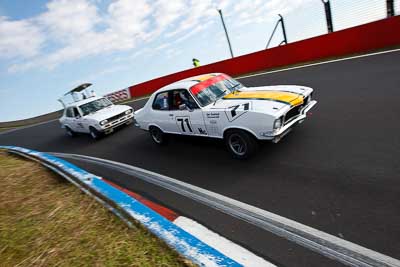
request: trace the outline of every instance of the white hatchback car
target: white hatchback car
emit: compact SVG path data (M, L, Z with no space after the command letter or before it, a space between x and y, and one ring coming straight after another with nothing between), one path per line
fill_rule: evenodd
M153 93L143 108L135 112L136 127L149 131L154 142L161 145L166 143L168 134L173 134L201 136L224 139L228 149L235 158L244 159L255 153L257 149L257 140L268 140L277 142L297 124L303 122L307 116L307 112L317 103L312 97L313 88L290 85L278 86L246 87L229 76L219 73L214 73L189 78L166 86Z
M66 131L69 136L73 136L77 133L86 133L90 134L92 138L97 139L104 134L108 134L114 131L117 126L132 124L134 111L130 106L124 105L114 105L109 99L102 97L96 97L92 92L92 96L83 92L91 84L84 84L66 93L73 95L74 102L66 104L65 102L60 101L64 107L64 111L62 116L59 120L62 126ZM81 92L82 98L76 95L76 94Z

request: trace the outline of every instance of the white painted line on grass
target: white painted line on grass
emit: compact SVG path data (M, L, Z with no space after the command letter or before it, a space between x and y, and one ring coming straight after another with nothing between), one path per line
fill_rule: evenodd
M389 53L396 52L400 51L400 47L396 49L388 50L366 54L354 56L343 58L330 60L321 62L308 64L299 66L292 67L276 70L259 73L249 75L239 76L235 78L237 79L242 79L252 77L269 74L280 72L287 71L304 68L314 66L326 64L343 61L360 58L366 57L383 54Z

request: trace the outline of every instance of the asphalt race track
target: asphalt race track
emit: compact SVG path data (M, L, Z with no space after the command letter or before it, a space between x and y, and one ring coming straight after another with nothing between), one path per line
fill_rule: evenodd
M287 84L307 85L315 89L314 96L319 102L312 112L312 116L277 144L263 143L257 156L247 161L232 160L221 141L201 138L175 137L167 147L158 147L153 144L148 134L132 126L126 127L98 141L91 140L89 136L67 137L56 121L0 135L0 145L15 145L43 151L82 154L125 163L163 174L218 193L294 220L395 258L400 259L400 78L400 51L384 54L245 78L240 81L248 86ZM262 256L282 266L338 266L339 264L240 221L186 200L182 197L109 170L83 164L86 168L106 177L113 176L116 182L133 190L141 191L149 197L165 203L189 217L193 217L202 223ZM146 100L131 103L135 109L140 108Z

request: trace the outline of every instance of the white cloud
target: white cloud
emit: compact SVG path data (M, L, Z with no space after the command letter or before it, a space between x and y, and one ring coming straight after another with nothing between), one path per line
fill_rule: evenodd
M191 0L189 4L189 8L186 9L184 13L182 13L182 18L177 26L176 26L174 31L166 33L166 37L174 37L186 31L189 31L198 25L208 21L213 18L216 19L218 15L216 5L210 0L205 0L199 1L195 0Z
M307 3L316 0L276 0L262 1L258 0L252 1L237 1L234 5L231 12L227 14L231 17L233 12L237 18L233 21L236 26L243 26L252 23L264 23L270 21L276 21L278 18L278 13L284 16L294 11L299 7Z
M48 10L37 18L38 23L42 26L59 41L73 42L82 35L92 32L96 24L100 22L101 18L98 14L97 7L85 0L58 0L50 2L46 6Z
M189 31L182 35L178 38L173 41L174 44L177 44L185 40L186 40L191 37L207 28L213 22L209 21L204 24L200 24L195 27Z
M27 20L14 21L10 20L5 17L0 17L0 58L26 57L27 58L32 57L38 54L45 40L44 36L38 27L34 25L31 21Z
M134 48L138 40L145 40L149 33L147 29L149 25L147 18L151 11L150 7L145 0L138 0L134 1L124 0L115 1L108 6L107 13L101 18L95 5L85 0L75 0L71 1L63 0L54 0L47 5L48 10L36 18L39 25L53 37L52 42L61 46L53 52L36 58L30 61L20 64L14 64L7 70L10 72L24 71L33 67L38 66L51 69L65 62L73 61L81 58L87 56L100 54L105 52L120 51ZM96 30L97 25L103 26L102 30Z
M46 6L46 11L35 17L18 21L12 21L0 16L0 56L28 58L23 63L15 63L8 68L8 72L16 72L38 67L51 69L63 63L77 60L84 57L119 51L128 51L136 48L139 44L143 46L162 36L162 45L155 50L161 50L181 42L210 27L212 23L219 21L217 8L222 8L225 16L229 19L228 29L234 26L238 27L250 23L262 23L269 19L276 18L277 13L286 14L292 11L300 5L311 0L256 0L252 1L244 0L239 1L227 0L218 1L214 0L134 0L116 0L111 2L105 10L100 11L95 0L52 0ZM46 45L52 49L40 49Z
M155 5L156 10L154 15L155 15L156 24L161 28L167 27L169 25L179 18L188 8L188 6L186 6L185 2L181 0L173 0L175 1L167 0L159 0Z
M137 0L133 1L129 0L119 0L119 1L112 2L108 8L108 14L107 24L109 25L109 29L104 33L109 34L116 34L120 37L131 38L135 36L139 36L142 37L146 36L146 33L149 26L149 21L147 17L152 13L152 9L148 3L144 0Z

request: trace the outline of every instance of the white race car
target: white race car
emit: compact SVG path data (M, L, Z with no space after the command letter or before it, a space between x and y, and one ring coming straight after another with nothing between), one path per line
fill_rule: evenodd
M73 103L67 103L61 99L59 101L64 105L64 111L62 116L59 120L62 126L66 131L69 136L75 136L76 133L86 133L90 134L92 138L97 139L103 135L113 132L116 127L132 123L133 119L133 110L130 106L124 105L114 105L109 99L102 97L96 97L93 91L89 92L85 91L86 88L92 84L83 84L64 95L64 96L71 95L73 99Z
M307 116L307 112L318 102L312 99L313 89L305 86L284 85L280 86L246 87L229 76L219 73L214 73L193 77L179 81L164 87L153 93L143 108L135 113L136 126L149 132L154 142L160 145L167 143L167 134L175 134L201 136L224 139L228 149L235 158L244 159L255 153L257 149L257 140L270 140L276 143L297 124L303 122Z

